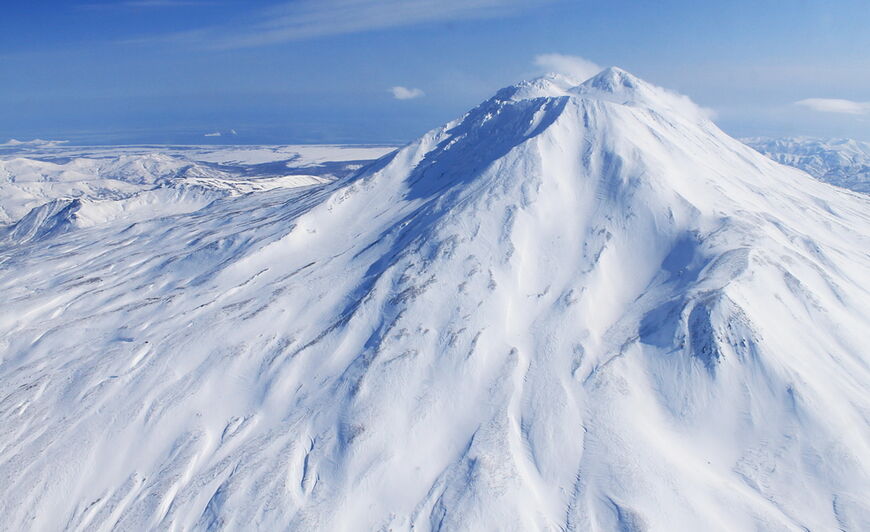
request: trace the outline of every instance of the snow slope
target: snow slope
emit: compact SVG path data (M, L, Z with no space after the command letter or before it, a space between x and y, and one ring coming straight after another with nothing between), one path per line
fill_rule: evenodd
M802 137L780 138L758 137L744 140L748 145L778 162L799 168L824 181L834 185L865 193L870 193L870 143L847 139L815 139Z
M719 131L692 103L612 67L578 86L553 77L508 87L465 115L351 176L316 188L271 190L220 199L195 212L125 225L97 226L0 248L0 291L7 302L0 324L0 509L9 529L54 530L728 530L867 530L870 526L870 449L867 336L870 317L870 213L867 196L833 188L797 170L779 165Z

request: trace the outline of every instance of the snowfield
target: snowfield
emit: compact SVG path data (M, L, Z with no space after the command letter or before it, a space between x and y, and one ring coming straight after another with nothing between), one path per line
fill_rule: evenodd
M140 219L162 214L175 214L196 211L216 198L263 190L321 184L348 175L365 164L396 149L382 146L307 146L173 147L140 147L82 148L44 141L31 142L11 141L0 145L0 224L8 225L20 219L32 210L54 200L79 198L89 216L103 219L102 212L119 210L118 217Z
M278 187L219 197L196 209L122 223L122 219L55 230L56 224L77 222L72 200L6 228L31 237L8 236L0 248L0 479L0 514L8 530L713 530L729 531L870 530L870 359L870 197L817 181L800 170L780 165L723 133L691 102L613 67L582 83L553 75L509 87L455 121L342 178L308 187Z

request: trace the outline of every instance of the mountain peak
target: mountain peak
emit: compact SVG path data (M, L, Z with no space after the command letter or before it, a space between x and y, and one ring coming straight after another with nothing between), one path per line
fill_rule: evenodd
M707 122L712 114L711 110L699 106L686 96L655 85L640 78L618 67L610 66L570 91L583 97L608 100L627 105L646 107L659 111L664 111L684 116L695 122Z
M498 91L495 98L499 100L511 100L516 101L539 98L550 98L570 95L570 90L580 85L580 81L565 75L557 73L549 73L539 77L521 81L513 85L508 86Z
M598 100L626 106L648 108L659 113L679 115L695 123L706 123L712 114L710 110L697 105L687 97L660 87L644 80L619 67L611 66L601 71L596 75L581 82L576 78L556 73L551 73L506 87L499 91L478 110L485 108L487 113L491 112L490 105L500 106L527 100L564 98L580 100Z
M636 90L647 84L630 73L618 67L610 66L580 85L611 93L618 93Z
M585 80L561 73L549 73L533 79L523 81L500 90L498 96L502 99L520 100L544 97L555 97L566 96L579 93L588 93L590 89L612 94L624 94L650 86L647 83L619 67L612 66L603 70L594 76Z

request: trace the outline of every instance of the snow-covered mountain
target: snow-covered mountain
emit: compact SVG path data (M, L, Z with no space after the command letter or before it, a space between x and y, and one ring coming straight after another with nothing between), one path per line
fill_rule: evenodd
M465 115L352 175L317 187L270 190L219 199L198 211L130 224L103 224L0 248L0 290L6 302L0 323L0 511L9 529L68 530L848 530L870 530L870 405L867 333L870 328L870 198L821 183L801 171L778 164L721 132L689 101L611 67L581 84L552 76L506 88Z
M870 143L847 139L817 139L801 137L779 138L756 137L743 140L750 146L778 162L799 168L819 179L834 185L865 193L870 193Z

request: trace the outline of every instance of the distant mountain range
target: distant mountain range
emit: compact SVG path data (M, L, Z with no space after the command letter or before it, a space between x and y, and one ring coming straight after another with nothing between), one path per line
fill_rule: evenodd
M799 137L776 138L756 137L741 139L747 144L777 162L802 169L814 177L831 184L864 193L870 193L870 143L847 139L819 139Z

